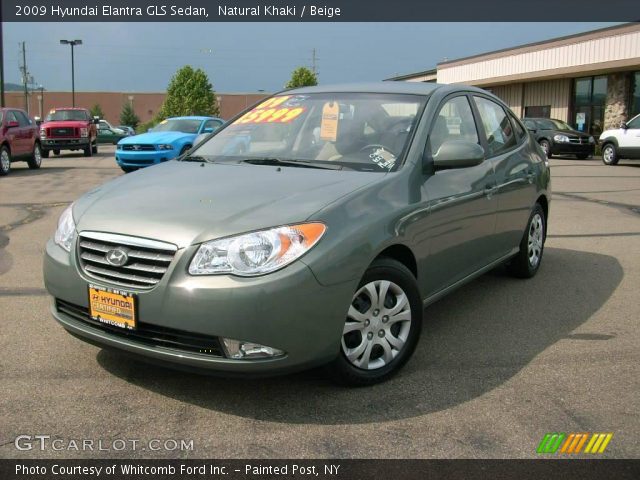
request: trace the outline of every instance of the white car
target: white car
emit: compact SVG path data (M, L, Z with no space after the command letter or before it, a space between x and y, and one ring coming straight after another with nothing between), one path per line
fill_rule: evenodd
M603 162L607 165L616 165L621 158L632 159L640 159L640 113L629 121L621 124L620 128L607 130L602 133L599 140L602 150L602 154Z
M101 129L109 129L113 130L116 134L122 135L126 135L127 134L124 130L114 127L107 121L103 119L102 118L99 122L98 128Z

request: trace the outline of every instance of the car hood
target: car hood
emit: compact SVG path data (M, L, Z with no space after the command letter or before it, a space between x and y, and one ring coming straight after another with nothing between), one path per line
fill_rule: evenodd
M559 130L547 130L553 135L565 135L570 138L584 138L588 139L590 136L588 133L582 132L575 130L561 130L557 129Z
M196 134L190 134L182 132L172 131L164 131L162 132L150 132L138 135L128 137L120 142L122 144L168 144L183 139L195 138Z
M73 212L78 231L95 231L124 234L169 242L181 248L204 241L240 233L303 221L328 204L357 189L384 177L383 173L326 170L292 167L261 166L246 164L203 164L196 162L172 161L122 176L87 193L75 203Z

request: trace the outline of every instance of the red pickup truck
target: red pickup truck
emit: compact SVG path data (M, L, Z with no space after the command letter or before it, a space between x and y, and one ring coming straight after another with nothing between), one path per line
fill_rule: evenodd
M8 175L11 167L11 163L17 161L28 161L29 168L36 169L40 167L42 158L40 142L38 136L38 128L35 122L29 118L23 110L10 108L0 108L0 176Z
M50 151L57 155L62 150L84 150L84 156L90 157L97 152L97 125L100 119L96 117L92 118L88 110L81 108L54 108L40 125L40 139L42 146L42 156L47 159Z

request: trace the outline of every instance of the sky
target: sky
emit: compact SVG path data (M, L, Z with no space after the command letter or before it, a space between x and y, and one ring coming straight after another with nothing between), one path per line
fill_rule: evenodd
M76 91L104 91L149 92L164 91L172 75L181 67L187 64L204 69L217 92L234 92L277 91L283 87L295 67L312 65L312 50L316 49L318 78L322 84L382 80L396 75L431 69L439 62L614 25L610 22L570 23L544 23L3 23L5 82L20 83L19 66L22 60L19 43L26 41L27 68L37 83L52 91L71 91L70 47L58 44L60 39L82 39L84 44L75 48Z

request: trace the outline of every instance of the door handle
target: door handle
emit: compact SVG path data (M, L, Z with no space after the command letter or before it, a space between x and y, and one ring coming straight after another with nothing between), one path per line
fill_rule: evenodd
M490 197L494 192L497 188L496 186L492 184L487 184L489 185L486 185L483 191L484 195L488 197Z

